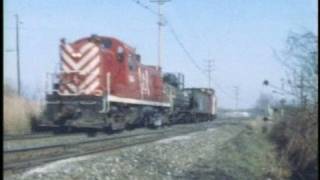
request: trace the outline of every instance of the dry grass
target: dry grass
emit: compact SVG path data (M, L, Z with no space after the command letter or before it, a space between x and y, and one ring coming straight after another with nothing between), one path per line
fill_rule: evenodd
M15 92L11 89L7 87L5 87L3 103L4 117L4 134L6 135L19 134L26 134L31 132L31 122L32 118L37 117L39 116L42 110L40 103L36 102L29 101L22 97L17 96Z
M216 175L216 179L244 180L269 179L277 180L278 179L288 179L290 176L290 172L285 162L278 162L277 155L274 144L269 141L266 135L260 131L263 123L257 123L250 123L250 126L236 137L232 139L225 144L221 145L216 153L216 158L214 164L215 170L211 173Z
M318 159L318 109L317 104L315 107L307 109L301 109L289 110L280 122L275 125L271 133L271 137L278 145L280 151L280 155L281 159L288 159L291 164L291 168L293 172L293 179L317 179L318 167L317 163Z

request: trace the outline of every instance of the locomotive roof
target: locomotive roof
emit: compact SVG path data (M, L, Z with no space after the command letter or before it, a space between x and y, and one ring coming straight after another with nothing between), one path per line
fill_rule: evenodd
M198 88L192 87L194 88L185 88L182 90L186 90L197 91L212 91L214 94L215 90L212 88Z
M134 48L131 46L116 38L108 36L90 35L92 36L90 36L79 39L73 42L76 43L81 42L81 41L90 39L91 38L94 36L100 39L111 39L109 40L114 41L118 43L123 45L126 48L133 52L135 52L135 48Z
M192 87L188 88L183 88L186 90L203 90L201 89L206 90L215 90L212 88L207 88L195 87Z

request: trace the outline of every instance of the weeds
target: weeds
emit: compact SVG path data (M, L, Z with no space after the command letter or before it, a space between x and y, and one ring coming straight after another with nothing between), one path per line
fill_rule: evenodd
M261 129L262 126L256 126L253 128L250 126L238 136L230 141L226 144L219 148L216 156L215 163L216 164L214 172L218 174L216 174L217 179L240 179L246 180L253 179L251 180L260 179L287 179L290 175L287 166L283 160L280 164L276 156L276 152L275 147L262 132Z
M14 90L14 89L7 85L5 85L4 90L3 108L4 112L4 134L6 135L17 134L27 134L31 132L31 119L39 116L42 110L40 103L32 101L29 101L22 97L17 95L17 94Z
M283 118L279 122L275 124L270 134L271 139L276 142L279 152L280 159L287 159L290 163L291 168L293 173L292 179L318 179L318 143L318 108L315 104L314 107L305 109L287 109L287 112Z

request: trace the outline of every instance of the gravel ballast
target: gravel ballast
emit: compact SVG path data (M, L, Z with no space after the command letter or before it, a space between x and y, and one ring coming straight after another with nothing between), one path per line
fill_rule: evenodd
M160 129L156 131L152 129L144 128L138 128L134 130L130 131L122 131L121 133L107 134L103 132L99 132L96 136L92 137L84 133L82 134L68 134L36 139L11 140L5 140L3 143L3 148L5 151L8 150L12 150L28 148L32 148L45 146L63 144L67 144L81 142L89 140L101 139L110 138L116 138L126 136L130 136L138 134L147 133L152 133L161 131L165 130L169 130L182 129L189 128L196 125L188 124L179 124L181 125L177 125ZM200 127L205 126L203 127L211 126L214 124L220 124L215 121L216 122L207 122L199 124L195 124Z
M72 179L138 179L188 179L186 172L201 160L209 159L213 157L217 148L241 132L245 128L242 126L227 125L209 129L208 130L165 139L152 143L104 153L81 157L68 159L60 161L49 163L45 165L31 169L23 173L5 176L5 179Z

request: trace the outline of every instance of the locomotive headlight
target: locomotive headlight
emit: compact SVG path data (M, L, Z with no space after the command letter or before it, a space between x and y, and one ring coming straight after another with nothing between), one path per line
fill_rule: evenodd
M119 46L117 49L117 53L120 54L122 54L124 51L123 47Z
M119 46L117 49L117 58L121 63L124 59L124 51L123 47Z

